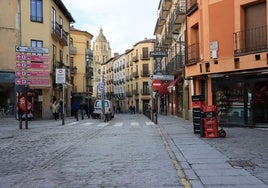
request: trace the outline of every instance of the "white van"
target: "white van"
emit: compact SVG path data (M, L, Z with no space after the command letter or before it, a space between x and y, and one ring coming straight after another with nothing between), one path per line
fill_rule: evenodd
M104 108L105 110L105 114L107 115L107 120L112 120L110 119L114 118L114 111L112 102L109 100L104 99L103 102ZM97 99L94 103L94 110L92 114L90 115L94 118L100 118L100 117L102 113L102 101L101 99Z

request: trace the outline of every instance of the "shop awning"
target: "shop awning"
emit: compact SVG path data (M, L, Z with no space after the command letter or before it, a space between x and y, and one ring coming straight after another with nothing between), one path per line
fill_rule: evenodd
M168 87L168 89L171 89L173 86L174 88L174 86L181 78L181 76L178 76L176 79L171 82L170 83Z
M162 89L158 90L158 92L160 95L164 95L169 94L168 85L169 87L169 82L167 83L163 83L161 88Z

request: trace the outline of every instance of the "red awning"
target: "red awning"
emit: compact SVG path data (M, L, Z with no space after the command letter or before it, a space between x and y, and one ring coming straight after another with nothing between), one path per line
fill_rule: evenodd
M174 86L181 78L181 76L178 77L174 80L171 82L170 83L168 87L169 88L175 87Z
M162 89L158 90L158 92L160 95L164 95L169 94L169 90L168 89L169 83L163 83L161 88Z

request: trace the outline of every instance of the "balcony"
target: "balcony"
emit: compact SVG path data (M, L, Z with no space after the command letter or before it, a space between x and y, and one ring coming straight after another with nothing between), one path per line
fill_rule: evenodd
M150 60L149 54L141 54L140 57L141 60Z
M138 56L139 55L136 55L132 57L132 61L134 62L138 62L139 61Z
M150 95L150 89L148 88L143 88L145 89L141 89L141 94L144 95Z
M77 72L77 67L75 65L74 67L70 67L70 73L72 74L76 74Z
M235 32L234 35L234 55L236 56L248 54L257 53L265 51L268 51L267 34L267 26L262 26L260 27L254 28L244 31Z
M195 64L200 61L200 54L199 47L199 43L194 43L196 44L192 44L188 46L188 60L187 65Z
M177 71L182 71L183 65L184 67L185 60L185 56L183 55L177 55L171 59L166 66L165 70L166 72L166 74L173 74Z
M134 78L138 78L139 76L138 71L136 71L132 73L132 75Z
M132 97L133 96L132 91L127 91L126 94L127 97Z
M52 32L51 34L53 39L57 41L59 41L59 43L63 46L68 46L67 38L68 34L69 33L65 31L62 27L62 25L61 25L56 22L52 23Z
M188 0L186 6L186 15L189 16L193 13L198 9L198 5L197 0Z
M180 2L175 5L175 9L173 13L173 14L170 19L171 19L172 23L172 30L175 31L180 29L182 23L185 21L186 17L186 2L184 1L178 1Z
M143 77L149 77L150 75L149 71L148 70L144 70L140 72L142 73L140 75Z
M70 55L76 55L77 53L77 48L72 46L70 48Z
M156 24L154 32L154 34L161 34L163 29L164 24L162 23L160 18L158 18Z

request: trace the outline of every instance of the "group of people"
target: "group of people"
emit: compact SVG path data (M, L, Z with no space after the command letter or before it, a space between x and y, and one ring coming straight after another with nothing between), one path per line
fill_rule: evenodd
M130 104L129 109L129 113L134 114L135 114L135 106L133 105L132 107Z

